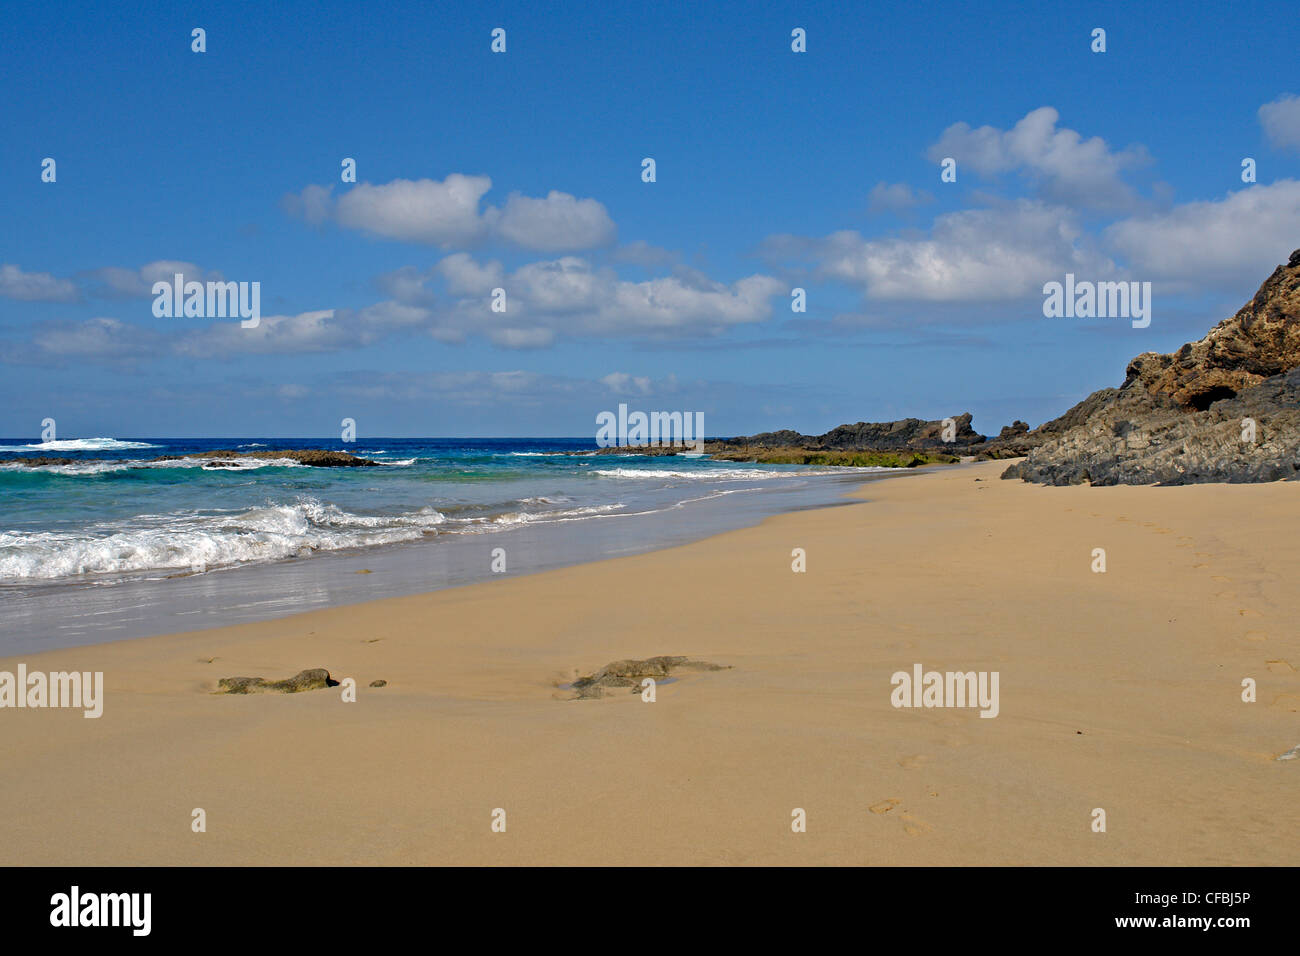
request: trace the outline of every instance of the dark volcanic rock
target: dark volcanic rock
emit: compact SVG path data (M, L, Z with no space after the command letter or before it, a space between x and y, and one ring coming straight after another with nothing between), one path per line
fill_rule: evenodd
M186 455L163 455L148 460L152 462L194 459L215 459L204 464L205 468L238 468L238 462L229 460L241 458L264 459L289 459L305 465L316 467L365 467L378 466L378 462L358 457L345 452L316 449L302 449L279 451L245 451L221 450L193 453ZM106 460L101 458L61 458L12 456L0 459L0 463L14 463L30 467L82 464Z
M331 686L338 686L339 682L332 679L325 668L315 668L302 671L290 678L276 681L268 681L260 677L237 677L223 678L218 681L218 693L233 694L243 694L269 692L294 693L318 689Z
M1131 361L1123 387L1098 391L1057 419L1018 439L1029 456L1002 476L1050 484L1180 484L1206 482L1257 482L1300 478L1300 253L1299 249L1262 286L1252 301L1197 342L1187 344L1173 354L1144 353ZM992 442L986 457L1009 457L998 453ZM1006 441L1003 450L1015 450L1017 438Z
M713 446L763 448L797 448L810 450L859 451L925 451L961 454L963 450L984 443L985 438L972 430L970 412L953 417L954 441L943 441L944 421L927 421L911 418L891 422L844 424L820 436L803 435L790 429L731 439L706 445L706 451Z
M1206 410L1212 403L1230 397L1267 379L1300 366L1300 250L1294 251L1286 266L1279 266L1257 291L1256 296L1232 317L1223 321L1198 342L1187 344L1173 354L1144 353L1132 360L1127 369L1127 381L1139 380L1151 393L1167 395L1186 410Z
M1058 485L1088 481L1095 485L1132 484L1182 484L1208 482L1254 482L1294 479L1300 476L1300 373L1300 369L1268 379L1234 398L1213 403L1205 412L1187 413L1170 397L1152 395L1138 384L1130 385L1078 427L1032 452L1024 462L1010 466L1002 476ZM1254 440L1242 440L1249 435L1246 419L1254 422Z
M81 459L42 457L31 458L18 456L13 456L0 459L0 463L17 464L29 467L58 466L75 464L86 459Z
M630 693L640 693L641 681L647 677L659 681L670 677L673 670L679 668L714 671L730 668L704 661L693 661L681 656L659 656L643 660L623 660L612 662L588 677L581 677L573 682L572 687L577 693L575 700L601 698L604 688L630 688Z
M266 450L253 452L226 450L218 450L181 455L158 456L150 461L171 461L189 459L222 459L241 458L264 459L289 459L305 465L316 467L365 467L378 466L377 462L355 456L345 452L316 449L302 449L298 450ZM217 467L229 467L238 464L233 462L227 462Z

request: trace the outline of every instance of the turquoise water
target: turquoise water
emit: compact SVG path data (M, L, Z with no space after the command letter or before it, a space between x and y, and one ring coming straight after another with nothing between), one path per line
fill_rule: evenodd
M825 469L718 462L706 458L590 455L596 446L587 439L378 439L355 443L314 439L91 439L46 443L0 438L0 456L72 458L72 463L34 468L0 463L0 586L120 583L356 552L413 542L447 542L459 536L494 535L533 525L589 522L663 513L702 500L802 488L819 477L875 469ZM151 458L223 449L245 452L328 447L382 462L378 468L313 468L286 461L235 457L238 467L214 467L204 458L152 463Z

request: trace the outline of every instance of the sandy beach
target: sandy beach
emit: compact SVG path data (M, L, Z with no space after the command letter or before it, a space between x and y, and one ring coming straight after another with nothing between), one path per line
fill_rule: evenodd
M843 506L782 514L759 525L663 551L257 623L2 659L0 669L103 671L106 688L103 717L85 720L79 710L8 710L0 716L0 864L689 864L1298 865L1297 761L1275 759L1300 743L1299 515L1295 483L1170 487L1045 487L998 479L1005 462L944 467L868 484ZM993 720L970 708L894 708L890 675L920 664L927 670L999 672L1001 707ZM618 659L678 654L730 666L661 684L653 704L626 690L579 702L560 686ZM358 682L355 704L334 688L294 694L214 695L222 676L286 677L315 666ZM807 572L792 572L792 548L806 550ZM1257 702L1242 702L1242 679L1257 681ZM793 809L806 811L807 832L791 832ZM193 809L206 811L206 832L191 832ZM1105 809L1106 833L1093 832L1093 809ZM506 810L506 832L492 832L494 809ZM1106 550L1106 573L1093 572L1095 548Z

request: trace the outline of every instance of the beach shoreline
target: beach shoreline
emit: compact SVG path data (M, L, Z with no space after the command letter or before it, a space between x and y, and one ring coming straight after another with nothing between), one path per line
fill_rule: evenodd
M6 709L0 785L0 863L33 865L488 864L1296 865L1293 762L1276 758L1300 742L1300 642L1290 628L1300 604L1285 572L1300 560L1292 486L1045 487L998 479L1007 461L935 469L857 488L853 505L787 512L750 526L661 550L252 623L6 657L0 670L104 672L103 716L91 720L70 709ZM920 664L925 670L1000 673L1000 709L992 720L972 708L895 708L890 676ZM564 685L615 660L682 654L729 668L676 674L650 704L630 690L576 702ZM214 695L222 676L284 678L314 666L357 682L355 704L336 687L295 694ZM1257 701L1242 701L1245 678L1257 682ZM805 811L807 832L791 831L794 810ZM505 810L506 832L492 830L495 810ZM205 832L192 831L194 810L204 810ZM1105 810L1107 831L1094 832L1095 810Z
M449 532L440 522L411 539L310 552L287 557L195 569L158 569L129 576L97 575L41 581L7 580L0 585L0 657L273 619L312 610L430 592L509 575L516 576L679 545L757 523L769 515L810 507L827 507L850 502L849 494L864 483L914 474L916 469L766 469L744 471L762 477L665 481L667 500L652 501L615 489L616 506L602 501L600 495L553 504L544 497L527 498L529 507L543 501L550 510L495 515ZM330 504L300 501L278 510L313 510L322 524L332 519ZM128 557L136 549L127 541L116 546ZM626 469L633 485L644 467ZM531 490L542 493L551 487L537 480ZM275 509L248 508L249 513L266 515ZM257 538L257 531L231 536Z

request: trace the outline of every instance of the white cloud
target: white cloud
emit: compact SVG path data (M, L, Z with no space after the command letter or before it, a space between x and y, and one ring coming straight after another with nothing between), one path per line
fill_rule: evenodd
M300 194L284 197L285 210L316 226L332 219L343 228L359 230L381 238L435 245L445 249L474 245L491 237L521 248L545 252L579 250L608 245L614 241L617 231L603 204L553 190L540 200L512 192L503 209L490 206L480 212L480 202L493 184L489 177L452 173L444 181L399 179L383 185L359 184L335 199L330 188L309 185Z
M1148 162L1146 150L1137 146L1114 152L1101 137L1085 139L1077 131L1057 127L1058 110L1046 106L1033 110L1006 131L990 126L974 128L961 121L949 127L926 154L934 163L951 156L957 160L959 174L966 167L985 177L1015 171L1036 182L1045 198L1082 207L1115 209L1131 207L1137 201L1133 190L1120 178L1123 170Z
M23 301L36 301L69 302L77 300L79 295L75 284L69 280L56 278L51 273L26 273L17 265L5 264L0 266L0 296Z
M1288 148L1300 150L1300 97L1293 94L1284 94L1277 99L1260 107L1258 113L1260 121L1272 145L1278 148Z
M1282 180L1270 184L1245 187L1218 200L1187 203L1160 214L1120 221L1110 226L1104 234L1113 247L1126 257L1130 272L1138 279L1165 280L1184 288L1204 287L1208 283L1259 282L1273 264L1286 261L1291 251L1300 244L1300 181Z
M434 271L445 279L450 292L456 295L481 295L489 293L493 288L501 287L504 281L504 270L500 262L496 261L480 264L467 253L456 253L443 259L434 267Z
M771 255L796 255L813 260L816 278L837 280L861 287L869 299L949 302L1013 300L1041 292L1042 283L1069 271L1098 275L1113 271L1114 264L1094 250L1066 208L1024 199L993 208L968 210L945 214L936 219L928 237L897 237L868 240L855 231L841 231L818 241L778 235L765 245Z
M615 372L602 377L599 381L616 394L633 394L646 395L651 392L651 380L647 377L635 377L627 373Z
M682 337L717 335L733 326L763 321L771 315L770 297L787 290L785 285L768 276L756 275L726 285L692 270L680 268L672 275L639 282L623 280L612 269L596 269L588 259L572 256L529 263L507 274L499 262L480 262L464 252L445 257L424 275L431 281L441 277L450 296L430 311L430 334L442 342L457 343L479 334L506 348L540 348L562 338L621 336ZM411 302L423 302L433 296L422 283L410 283L413 274L403 274L402 294ZM506 312L492 312L490 291L499 287L506 291Z
M334 211L335 220L343 227L361 230L381 237L439 245L444 248L479 241L486 229L478 209L480 198L492 187L489 177L451 174L442 182L426 179L415 181L399 179L385 185L359 184L338 198Z
M558 252L606 246L615 240L616 229L603 204L593 199L578 199L571 195L551 190L545 199L534 199L515 193L510 195L504 208L491 216L497 234L505 240L523 248L544 252Z

